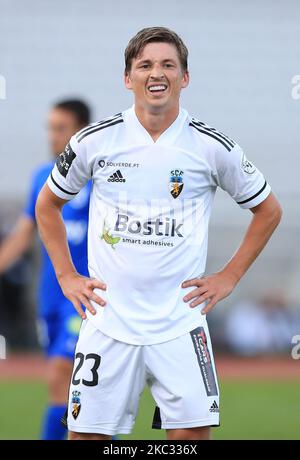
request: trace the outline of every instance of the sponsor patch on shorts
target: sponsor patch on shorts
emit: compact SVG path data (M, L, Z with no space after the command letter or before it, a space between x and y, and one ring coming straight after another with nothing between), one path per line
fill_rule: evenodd
M203 327L199 327L190 332L198 362L201 372L204 384L206 390L207 396L214 396L218 395L217 386L210 354L207 345L207 338Z

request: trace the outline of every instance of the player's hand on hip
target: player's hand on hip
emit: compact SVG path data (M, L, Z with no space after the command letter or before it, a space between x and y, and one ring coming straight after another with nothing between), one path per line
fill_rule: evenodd
M182 282L182 288L186 288L196 286L196 288L183 297L184 302L191 302L189 307L193 308L207 300L206 306L201 311L202 314L206 314L215 306L217 302L223 299L229 295L235 287L236 283L232 276L231 276L223 271L200 278L196 278Z
M62 276L59 281L62 290L65 297L72 302L75 308L82 319L86 319L86 315L82 307L83 304L89 312L94 315L98 312L96 310L92 305L90 301L94 302L102 307L104 307L106 303L105 300L98 296L94 291L96 289L106 290L106 285L102 282L96 279L86 277L79 274L75 272Z

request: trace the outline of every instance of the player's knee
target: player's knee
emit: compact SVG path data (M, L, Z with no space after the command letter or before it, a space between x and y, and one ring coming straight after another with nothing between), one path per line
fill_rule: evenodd
M95 433L81 433L70 431L68 433L68 440L111 440L113 436L101 434Z
M60 366L55 365L51 365L48 370L48 382L50 386L55 386L59 385L64 384L68 385L70 379L72 368L64 368Z
M48 384L50 399L54 400L57 402L65 403L66 402L69 385L72 369L72 362L67 360L59 359L52 359L48 364Z
M196 427L194 428L170 429L166 430L167 434L167 439L170 440L209 440L210 438L210 434L211 432L210 427Z

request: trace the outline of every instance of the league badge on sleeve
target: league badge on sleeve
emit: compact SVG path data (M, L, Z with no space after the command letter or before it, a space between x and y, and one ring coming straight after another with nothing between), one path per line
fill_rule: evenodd
M255 166L246 158L245 154L243 154L242 163L242 168L245 173L249 174L253 174L256 170Z
M81 406L80 398L81 392L75 390L72 392L72 396L71 405L73 418L76 420L80 412Z
M58 157L56 161L56 164L59 171L63 177L66 177L72 164L72 163L76 157L76 155L71 146L69 142L63 151Z
M169 190L174 199L175 199L179 196L182 191L184 185L183 180L183 176L184 172L179 169L175 169L170 172Z

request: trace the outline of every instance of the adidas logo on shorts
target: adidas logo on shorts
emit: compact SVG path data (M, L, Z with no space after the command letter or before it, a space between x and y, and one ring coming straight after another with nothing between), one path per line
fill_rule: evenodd
M209 410L211 412L219 412L219 408L215 400Z
M109 182L126 182L126 181L125 177L124 179L120 170L118 170L110 176L109 177L107 180Z

